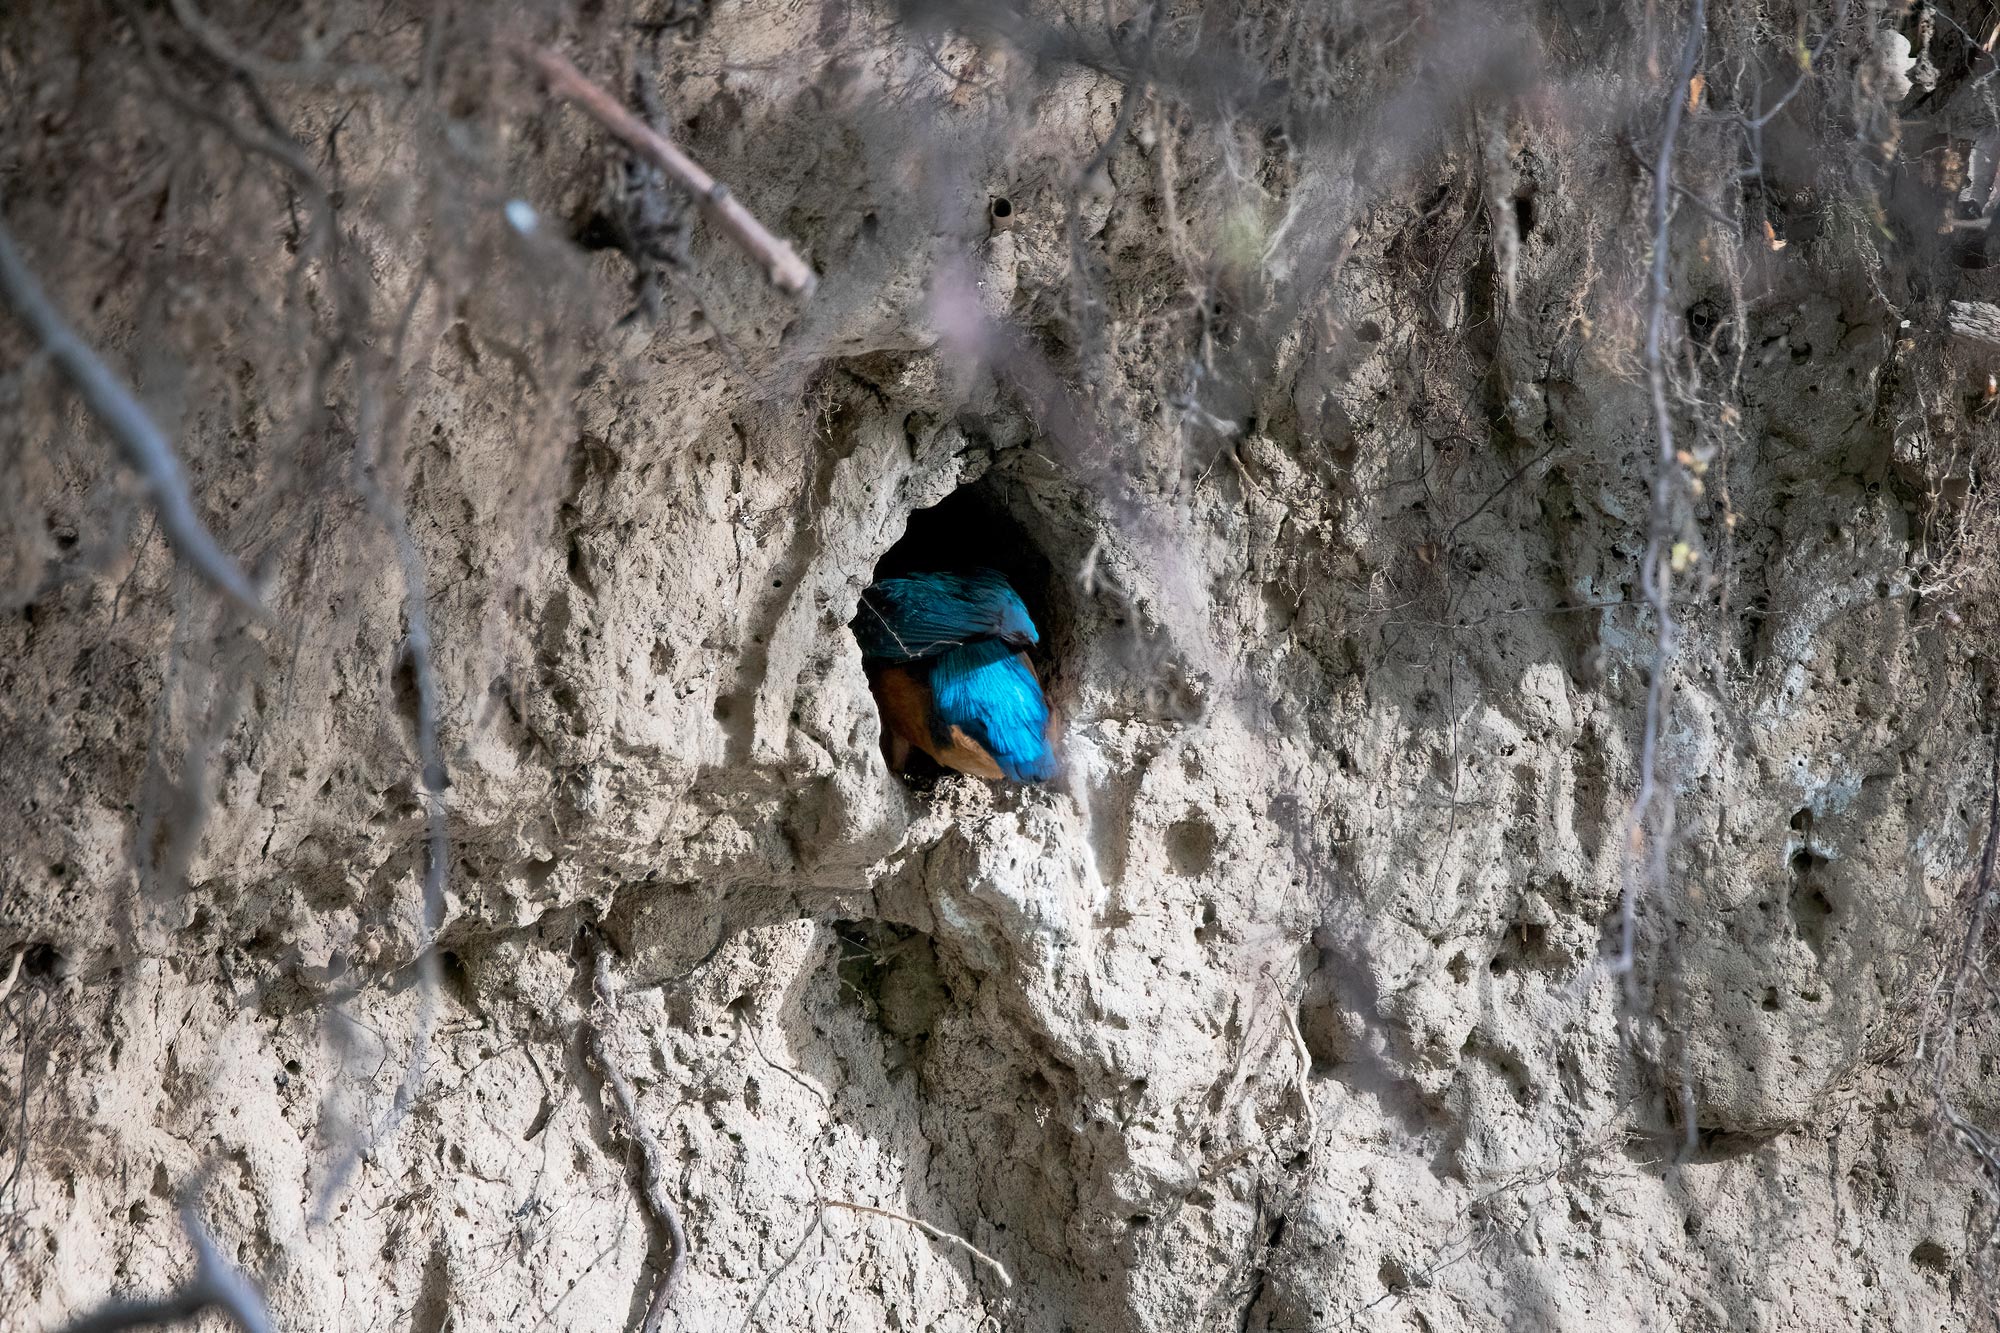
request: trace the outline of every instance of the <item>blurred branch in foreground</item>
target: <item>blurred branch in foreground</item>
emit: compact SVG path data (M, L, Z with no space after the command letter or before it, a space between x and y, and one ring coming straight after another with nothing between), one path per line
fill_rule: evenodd
M205 581L252 615L264 614L257 591L240 567L221 547L196 512L184 474L169 442L128 388L63 319L26 264L4 223L0 223L0 297L11 307L92 412L108 430L131 466L146 483L171 547Z
M196 1270L187 1284L168 1296L152 1301L113 1301L67 1325L60 1333L114 1333L118 1330L157 1327L194 1319L207 1309L222 1312L247 1333L275 1333L258 1291L242 1274L222 1260L191 1204L183 1204L180 1218L196 1253Z

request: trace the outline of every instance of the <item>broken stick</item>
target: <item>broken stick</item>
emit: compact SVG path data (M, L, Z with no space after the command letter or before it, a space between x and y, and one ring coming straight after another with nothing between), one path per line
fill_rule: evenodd
M568 58L547 47L514 45L514 54L539 72L554 93L576 105L636 152L656 164L695 196L713 222L764 269L771 283L783 292L804 299L810 297L817 283L814 272L787 244L772 234L728 189L665 137L642 121L605 90L584 76Z
M1003 1287L1010 1288L1014 1285L1012 1277L1002 1263L964 1238L909 1215L883 1208L842 1199L823 1197L819 1200L823 1207L835 1207L898 1221L914 1226L934 1239L958 1247L993 1270Z

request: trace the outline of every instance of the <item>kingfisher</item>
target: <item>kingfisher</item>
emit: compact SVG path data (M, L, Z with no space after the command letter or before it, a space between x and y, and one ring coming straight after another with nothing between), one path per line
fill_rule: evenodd
M1002 573L984 568L960 572L923 573L878 580L863 593L855 627L873 690L887 726L890 765L901 770L913 746L948 768L982 778L1042 783L1056 776L1057 764L1051 741L1051 714L1026 649L1039 643L1039 633L1024 603Z

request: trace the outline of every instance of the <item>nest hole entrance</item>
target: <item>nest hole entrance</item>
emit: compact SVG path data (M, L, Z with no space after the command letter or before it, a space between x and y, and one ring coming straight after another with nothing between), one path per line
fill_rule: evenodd
M1052 710L1061 715L1064 682L1060 664L1071 635L1073 616L1066 583L1028 524L1012 508L996 479L990 476L960 487L935 505L910 513L904 533L877 561L870 582L922 573L963 572L986 567L1002 574L1022 600L1041 637L1028 654ZM916 785L927 787L948 771L919 752L911 753L901 772ZM885 755L890 747L885 723L883 740Z
M958 572L980 567L993 568L1008 578L1043 634L1042 648L1047 648L1055 610L1053 565L1024 524L1017 519L993 486L982 480L960 488L935 505L911 512L903 536L880 558L873 573L873 580L930 572Z

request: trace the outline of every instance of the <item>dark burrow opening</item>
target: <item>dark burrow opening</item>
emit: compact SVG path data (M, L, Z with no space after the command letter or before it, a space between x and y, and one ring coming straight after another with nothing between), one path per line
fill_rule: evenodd
M1001 483L991 475L959 488L936 505L911 512L903 536L884 553L873 570L870 582L924 573L962 573L983 568L999 571L1020 597L1041 638L1026 652L1051 708L1059 715L1065 685L1059 665L1070 636L1072 616L1066 587L1054 563L1008 503ZM921 752L910 753L901 774L919 788L926 788L949 771ZM870 612L865 602L858 610L854 626ZM889 749L888 725L884 718L884 754Z
M838 968L841 1000L857 1005L872 1024L918 1053L929 1040L938 1018L953 1002L951 988L945 980L932 936L886 921L839 920L831 925L839 945Z

